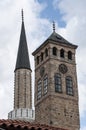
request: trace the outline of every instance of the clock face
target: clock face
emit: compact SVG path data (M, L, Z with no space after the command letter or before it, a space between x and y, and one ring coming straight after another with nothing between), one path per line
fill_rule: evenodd
M64 64L60 64L59 67L59 71L64 74L68 71L67 66Z
M43 76L45 71L45 68L43 67L41 67L40 71L40 75Z

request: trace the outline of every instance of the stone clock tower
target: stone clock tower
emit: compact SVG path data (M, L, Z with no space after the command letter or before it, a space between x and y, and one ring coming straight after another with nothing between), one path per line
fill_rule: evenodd
M79 130L80 126L79 121L79 116L78 97L78 87L77 82L76 65L75 56L77 47L78 46L74 45L66 40L61 36L55 32L55 24L53 24L53 32L47 40L38 48L33 52L33 54L35 61L35 114L36 122L43 124L46 124L62 128L65 128L69 130Z

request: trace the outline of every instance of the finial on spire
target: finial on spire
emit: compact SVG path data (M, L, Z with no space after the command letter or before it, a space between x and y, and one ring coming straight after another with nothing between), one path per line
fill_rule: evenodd
M55 32L55 22L53 20L53 32Z
M24 17L23 8L21 12L22 14L22 22L24 22Z

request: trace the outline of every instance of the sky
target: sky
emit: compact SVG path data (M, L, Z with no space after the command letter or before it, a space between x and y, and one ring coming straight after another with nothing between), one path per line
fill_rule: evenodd
M7 116L10 111L13 110L14 90L14 71L15 67L18 48L20 35L21 27L21 10L23 7L24 13L24 20L26 32L26 34L28 46L32 70L34 71L34 60L33 56L31 55L33 51L45 41L52 32L53 31L52 26L52 22L55 21L56 28L56 32L63 36L66 39L72 43L78 45L78 48L76 53L77 71L78 84L79 92L79 103L80 119L80 123L81 127L80 130L86 130L86 91L85 87L86 81L86 62L85 58L86 52L86 0L0 0L0 105L0 119L7 119ZM34 72L32 74L33 78L34 76Z

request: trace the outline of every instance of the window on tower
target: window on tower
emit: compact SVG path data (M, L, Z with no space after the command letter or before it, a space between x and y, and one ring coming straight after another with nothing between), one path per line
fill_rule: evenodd
M63 58L64 58L64 49L61 49L60 52L60 57Z
M55 47L53 47L52 51L53 55L57 56L57 48Z
M62 92L61 79L61 75L56 73L55 76L55 92Z
M43 82L44 88L44 95L47 93L48 89L48 78L47 74L44 78Z
M39 100L42 96L42 84L41 80L39 80L37 86L38 84L37 89L37 100Z
M39 56L37 56L37 66L39 63Z
M45 57L49 56L48 55L48 49L46 47L45 52Z
M44 55L42 51L41 56L41 61L43 61L43 60Z
M68 59L71 60L72 60L72 52L70 51L68 51Z
M73 86L72 77L68 76L66 78L66 90L67 94L73 96Z

